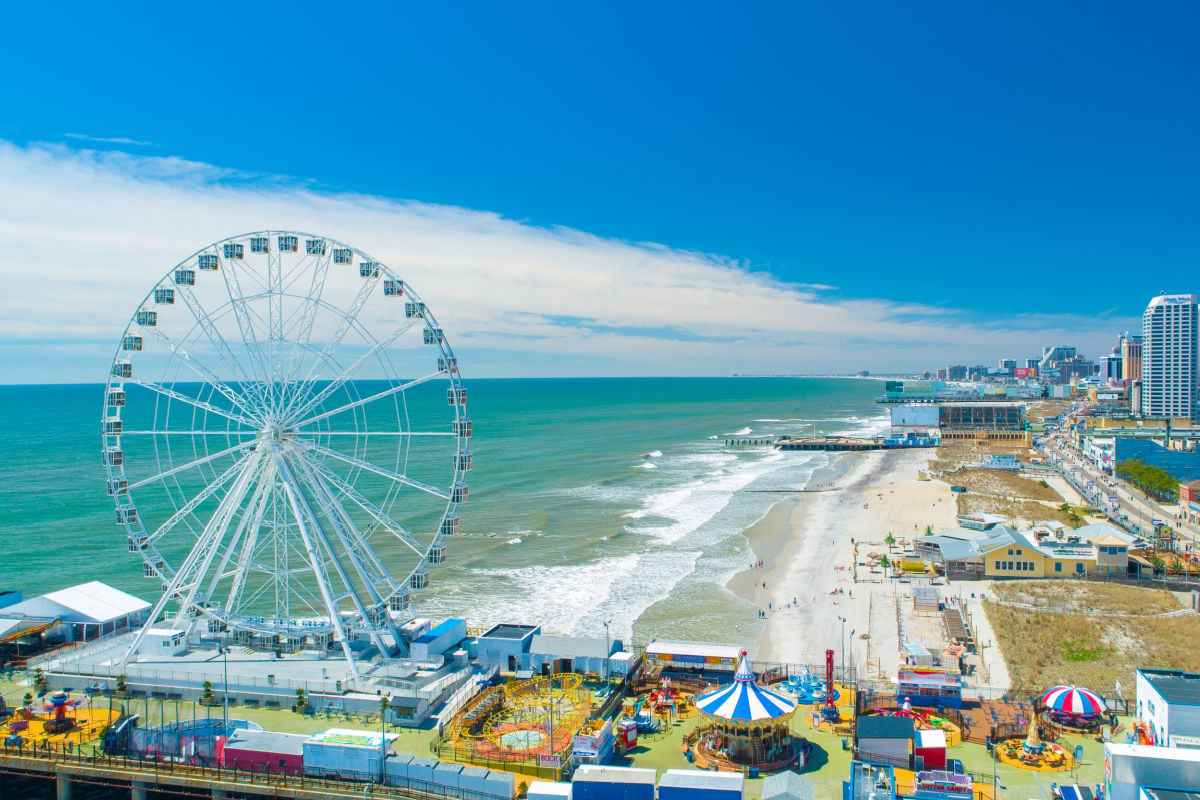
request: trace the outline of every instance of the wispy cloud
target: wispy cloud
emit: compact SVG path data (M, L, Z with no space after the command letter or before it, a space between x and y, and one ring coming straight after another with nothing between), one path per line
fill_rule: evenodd
M94 143L144 147L151 146L156 146L152 142L123 137L100 137L71 132L65 134L65 137L70 139Z
M573 229L536 227L484 211L355 194L324 192L299 179L247 174L184 159L42 145L22 147L0 141L0 241L5 242L0 317L8 346L0 350L0 364L20 361L12 340L38 345L75 343L53 351L61 360L36 359L39 379L85 380L104 376L104 358L142 297L174 265L205 244L237 233L273 227L314 231L353 244L383 260L416 288L438 314L468 374L714 374L917 369L949 362L988 362L999 356L1034 354L1046 343L1072 342L1095 356L1128 321L1084 315L984 320L943 308L871 298L829 297L827 284L790 284L729 257L603 238ZM9 370L7 381L28 379ZM924 276L934 288L940 276Z

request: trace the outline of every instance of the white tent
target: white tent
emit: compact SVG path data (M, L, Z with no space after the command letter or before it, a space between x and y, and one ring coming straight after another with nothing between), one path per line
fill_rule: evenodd
M4 608L2 616L11 618L60 619L65 624L69 624L74 638L88 639L138 627L145 622L151 610L151 604L134 596L97 581L93 581L35 597Z

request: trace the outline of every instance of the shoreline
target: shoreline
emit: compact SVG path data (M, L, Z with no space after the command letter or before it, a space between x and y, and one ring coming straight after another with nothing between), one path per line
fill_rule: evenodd
M821 665L826 649L834 649L835 662L863 671L871 661L881 675L894 675L899 658L899 644L895 626L897 599L894 587L887 584L881 570L853 564L856 544L859 564L869 564L869 553L886 553L885 538L890 532L897 541L922 534L927 524L939 530L954 525L955 509L948 485L915 479L931 454L920 450L850 453L812 476L815 482L834 473L832 491L802 493L781 499L754 525L743 531L755 556L764 566L740 571L725 586L757 609L750 621L760 626L755 649L756 661Z

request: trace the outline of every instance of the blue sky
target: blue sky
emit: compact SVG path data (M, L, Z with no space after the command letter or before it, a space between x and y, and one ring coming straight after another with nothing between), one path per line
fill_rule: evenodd
M0 27L10 31L0 55L0 139L13 144L16 160L67 161L88 150L128 153L140 167L104 162L134 182L178 181L147 165L177 158L211 166L204 179L268 192L281 183L333 197L368 196L488 212L536 229L569 229L609 242L648 242L676 252L712 254L723 265L771 281L836 287L812 290L818 302L895 304L890 319L936 311L1001 331L1062 331L1097 356L1101 331L1131 326L1152 293L1196 290L1200 110L1196 103L1200 9L1189 3L915 4L848 4L338 4L236 4L105 6L16 4L0 5ZM953 358L952 340L913 335L902 368L993 360L1005 347L976 348L967 337ZM679 328L679 320L615 320L597 313L594 330ZM548 320L573 317L567 309L545 308Z

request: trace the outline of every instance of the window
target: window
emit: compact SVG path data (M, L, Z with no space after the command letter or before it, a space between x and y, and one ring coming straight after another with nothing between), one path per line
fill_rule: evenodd
M1055 562L1055 572L1057 572L1061 573L1062 571L1062 566L1063 566L1061 562Z
M994 564L994 569L999 570L1003 567L1001 567L1001 562L997 559Z
M1077 574L1081 574L1085 572L1085 566L1082 562L1078 562L1075 566L1075 570Z

